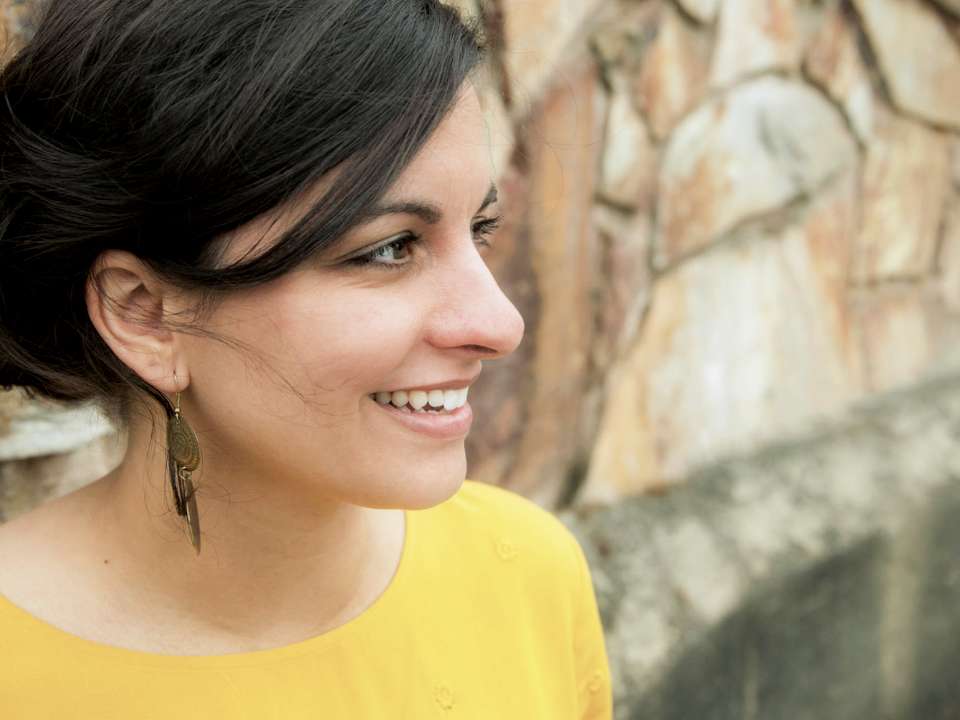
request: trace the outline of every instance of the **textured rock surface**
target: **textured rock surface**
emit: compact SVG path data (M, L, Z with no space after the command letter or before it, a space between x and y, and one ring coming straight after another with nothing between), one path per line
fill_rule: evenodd
M720 1L718 0L678 0L678 4L692 17L698 21L704 23L712 22L716 16Z
M878 123L873 142L868 146L863 174L863 223L858 236L853 272L854 281L869 282L884 278L923 277L932 271L937 240L950 181L948 138L942 133L931 130L921 124L887 113Z
M53 403L29 401L18 392L0 392L0 461L15 460L66 452L112 432L111 425L92 407L65 407Z
M842 107L852 128L861 142L867 143L871 139L874 120L874 93L869 73L863 60L854 24L848 13L844 12L838 4L828 10L819 27L806 59L806 70L810 77Z
M649 137L649 131L643 119L635 109L628 89L621 88L611 94L605 130L601 171L598 191L606 201L629 208L649 210L652 206L656 185L657 158L655 148Z
M647 118L654 135L659 138L665 138L684 115L700 101L705 93L709 66L709 44L703 32L690 26L670 4L663 3L651 31L655 36L630 68L634 81L635 102Z
M0 61L4 60L21 45L27 35L31 34L33 27L33 17L32 12L34 3L23 0L0 0Z
M112 434L105 435L67 451L48 455L42 455L0 463L0 521L6 520L31 509L42 502L68 493L81 487L106 474L120 463L125 447L123 438Z
M595 10L602 4L602 0L512 0L500 4L505 49L502 57L508 74L515 118L523 116L542 95L547 85L556 80L552 77L555 72L565 73L570 55L580 52L573 47L583 35L582 30Z
M789 70L797 63L798 50L794 3L789 0L726 0L722 5L719 13L716 46L711 69L710 83L716 87L729 85L746 76L769 70Z
M917 382L934 354L934 328L931 315L934 299L918 293L910 285L893 285L885 287L867 290L854 296L853 305L865 357L865 383L869 391L876 392ZM890 347L898 347L898 352L890 352Z
M938 262L940 291L947 309L955 314L960 315L960 200L955 195L944 221L944 232Z
M600 258L591 215L602 129L602 105L595 73L590 68L566 86L560 86L548 97L537 126L530 126L526 144L530 153L530 192L525 216L535 277L540 296L539 316L528 339L538 351L528 371L531 375L531 393L527 398L529 412L527 425L519 444L516 461L510 472L510 485L531 496L555 491L545 486L544 479L559 472L581 445L578 424L569 420L581 416L583 390L586 386L589 354L594 335L592 284Z
M595 230L602 247L602 267L596 279L594 295L599 303L598 334L593 344L595 370L602 376L615 358L620 357L632 344L641 325L642 315L649 305L651 281L649 263L652 235L651 224L647 215L626 216L619 211L599 205L594 211Z
M790 225L776 232L759 227L732 242L701 255L658 279L654 286L649 314L632 350L608 378L609 395L591 462L584 499L607 500L677 481L700 464L795 431L818 416L836 413L860 393L858 350L849 331L844 287L856 210L852 183L842 183L812 207L799 227Z
M500 237L509 236L507 244L524 246L530 273L518 281L536 295L536 303L529 306L527 335L524 344L535 349L520 372L526 376L516 384L523 389L523 415L517 416L523 425L514 437L508 459L504 454L479 455L483 460L470 469L476 478L509 477L509 484L516 489L550 504L561 488L544 482L544 478L558 474L582 446L580 424L569 420L582 414L591 344L594 336L593 283L601 259L591 219L602 134L603 101L594 67L587 67L567 85L555 86L546 97L537 121L527 126L524 136L526 175L522 205ZM478 396L486 392L482 380L477 386ZM504 409L495 414L494 424L500 423ZM470 446L479 451L482 440ZM490 399L499 404L503 395Z
M960 189L960 137L954 136L951 145L952 181L955 188Z
M960 84L956 80L960 75L960 46L931 7L920 0L853 0L864 20L867 33L895 103L903 110L931 122L960 129Z
M678 127L665 151L662 167L657 216L657 266L665 266L709 244L745 220L780 209L800 197L814 192L827 180L851 169L856 161L856 148L838 113L821 96L804 85L777 78L761 78L740 87L702 106ZM808 141L811 137L819 138L815 144Z

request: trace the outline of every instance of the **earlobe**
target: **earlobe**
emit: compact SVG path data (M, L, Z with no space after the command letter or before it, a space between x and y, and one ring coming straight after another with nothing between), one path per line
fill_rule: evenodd
M109 250L99 256L88 277L86 289L86 302L91 321L105 342L117 357L149 384L161 391L170 393L181 390L189 384L188 372L179 349L176 333L172 332L166 322L169 300L164 286L143 262L130 253L117 250Z

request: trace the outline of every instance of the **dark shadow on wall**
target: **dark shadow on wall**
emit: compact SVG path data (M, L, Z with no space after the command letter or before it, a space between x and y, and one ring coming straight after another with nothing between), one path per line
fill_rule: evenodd
M890 568L895 561L891 538L878 533L818 564L756 588L748 600L730 616L678 650L678 656L657 685L628 701L631 720L955 720L960 718L960 480L947 489L916 522L923 525L922 561ZM900 635L888 633L891 614L890 595L901 581L909 587L907 606L894 610L907 616ZM900 688L891 691L891 677Z

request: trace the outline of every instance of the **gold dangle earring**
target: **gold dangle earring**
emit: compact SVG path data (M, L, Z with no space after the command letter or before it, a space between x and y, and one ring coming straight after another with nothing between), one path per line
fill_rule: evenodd
M180 406L180 392L177 390L173 414L168 417L167 432L168 466L178 515L186 517L191 542L198 555L200 551L200 538L199 519L196 502L192 474L200 466L201 458L200 446L195 432L182 416Z

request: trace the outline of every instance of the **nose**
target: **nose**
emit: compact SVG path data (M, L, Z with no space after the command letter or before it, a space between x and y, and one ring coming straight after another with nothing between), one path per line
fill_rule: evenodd
M440 271L439 290L427 329L427 340L435 346L445 348L459 348L479 359L496 359L510 354L518 347L524 334L525 324L519 311L503 292L483 258L470 240L436 269Z

